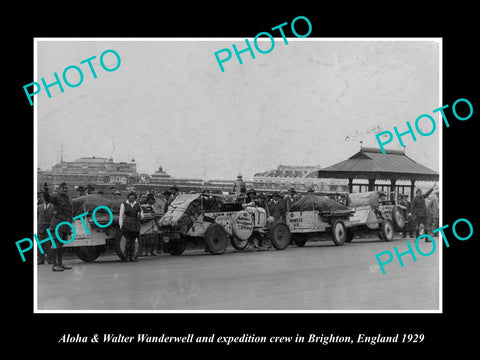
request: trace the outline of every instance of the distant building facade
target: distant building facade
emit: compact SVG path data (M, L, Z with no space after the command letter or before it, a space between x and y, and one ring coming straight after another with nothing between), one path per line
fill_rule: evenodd
M96 185L123 185L132 184L138 182L140 177L137 171L135 160L133 158L130 163L124 162L114 162L112 158L94 157L85 157L69 162L63 161L54 165L51 171L44 171L37 168L37 182L41 188L46 181L49 186L53 185L54 187L58 185L62 182L66 182L71 186L76 186L89 184Z
M253 187L256 189L268 191L279 191L293 188L297 191L304 192L311 188L315 191L320 192L344 192L348 191L348 184L345 180L337 179L321 179L317 178L317 171L322 168L319 166L297 166L279 165L276 169L265 171L266 172L256 173L253 177Z

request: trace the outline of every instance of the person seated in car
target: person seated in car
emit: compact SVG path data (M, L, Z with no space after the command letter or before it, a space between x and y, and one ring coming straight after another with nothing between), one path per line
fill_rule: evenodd
M248 207L255 207L256 205L256 191L253 189L249 189L248 191L247 189L246 195L243 202L242 206L244 209Z

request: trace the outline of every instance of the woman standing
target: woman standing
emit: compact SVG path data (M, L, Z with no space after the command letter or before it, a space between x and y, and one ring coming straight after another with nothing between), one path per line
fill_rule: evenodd
M136 258L134 255L134 247L135 239L139 238L140 228L140 221L143 217L143 212L139 204L136 200L137 196L135 191L129 191L126 201L121 204L119 218L119 225L126 239L125 252L126 257L125 261L136 262Z

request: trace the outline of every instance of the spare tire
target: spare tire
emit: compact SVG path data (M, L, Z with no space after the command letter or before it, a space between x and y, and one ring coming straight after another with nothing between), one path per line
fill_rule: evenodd
M251 236L253 232L253 226L254 228L253 220L251 214L243 210L233 215L232 220L232 230L233 236L239 240L244 241L248 240Z
M392 209L392 213L391 215L393 224L397 230L402 230L405 226L406 222L404 210L399 206L397 205Z
M87 262L92 262L96 260L99 256L102 251L101 246L79 246L81 247L76 247L76 251L77 255L82 261Z
M211 253L215 255L219 255L224 253L227 247L229 242L229 238L228 234L221 224L215 223L210 225L207 229L205 233L205 239L207 250Z

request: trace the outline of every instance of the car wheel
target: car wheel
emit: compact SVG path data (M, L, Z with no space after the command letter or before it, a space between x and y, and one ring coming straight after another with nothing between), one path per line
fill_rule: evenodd
M333 241L334 241L335 245L340 246L341 246L345 243L346 237L346 228L342 220L335 220L333 223L331 228Z
M286 248L289 244L291 239L291 235L290 230L286 224L282 222L277 222L272 225L269 231L269 237L272 244L277 250L282 250Z
M392 241L394 237L394 229L392 221L388 219L387 219L383 221L381 225L381 232L383 240L388 241Z
M249 242L249 240L241 240L234 236L231 236L230 239L231 245L237 250L243 250L248 246Z
M221 224L217 224L219 223L215 223L210 225L207 229L205 233L205 238L206 246L209 252L215 255L219 255L224 253L228 245L228 234Z
M393 224L397 230L403 230L405 226L406 222L405 214L403 209L399 206L395 206L392 211L392 218Z

